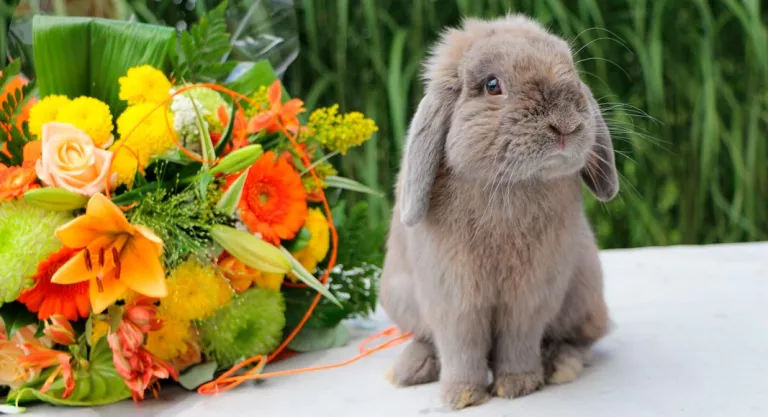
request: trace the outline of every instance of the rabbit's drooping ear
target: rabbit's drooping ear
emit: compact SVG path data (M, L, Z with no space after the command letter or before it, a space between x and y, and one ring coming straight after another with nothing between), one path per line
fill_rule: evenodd
M403 164L404 174L401 208L401 221L407 226L414 226L422 220L427 212L429 204L431 191L441 160L444 150L445 138L449 129L451 113L454 99L453 95L438 88L433 87L428 89L426 94L420 103L410 125Z
M588 88L584 84L589 100L591 110L595 118L595 124L596 142L588 157L586 165L581 172L581 176L583 180L599 201L609 201L618 193L619 185L615 163L614 152L610 134L608 129L602 116L598 105Z

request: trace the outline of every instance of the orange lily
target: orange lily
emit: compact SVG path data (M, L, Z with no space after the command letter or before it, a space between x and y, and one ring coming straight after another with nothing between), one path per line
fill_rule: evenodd
M98 193L89 200L85 214L60 227L55 234L67 248L83 249L59 269L52 278L52 283L63 284L72 284L90 280L89 294L93 311L97 314L101 313L129 289L152 298L164 298L167 294L164 269L161 260L163 241L146 227L130 224L121 210L102 194Z
M223 154L227 154L233 151L248 145L248 123L243 112L239 110L235 112L235 120L233 126L232 138L230 143L225 148ZM226 105L221 105L218 110L218 116L221 123L225 126L229 124L229 115ZM214 145L218 145L219 140L222 138L222 134L217 132L211 132L210 136Z
M282 88L279 80L276 80L268 90L269 109L261 111L252 117L248 125L248 131L251 133L257 133L266 129L267 133L275 133L279 131L281 126L290 132L295 134L299 130L298 114L304 112L303 103L300 99L290 99L286 103L282 103Z

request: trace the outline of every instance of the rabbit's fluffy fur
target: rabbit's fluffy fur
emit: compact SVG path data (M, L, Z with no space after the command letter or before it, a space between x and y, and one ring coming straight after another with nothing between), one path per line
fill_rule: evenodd
M528 18L514 15L492 21L466 19L462 28L446 30L425 65L426 93L411 123L397 193L381 287L381 302L398 327L415 335L396 362L390 376L398 386L440 381L443 402L454 409L481 403L491 395L508 398L529 394L546 383L569 383L581 372L593 343L606 334L609 318L603 296L602 272L595 240L582 207L581 180L602 202L612 199L619 190L611 139L596 102L587 86L579 79L568 44Z

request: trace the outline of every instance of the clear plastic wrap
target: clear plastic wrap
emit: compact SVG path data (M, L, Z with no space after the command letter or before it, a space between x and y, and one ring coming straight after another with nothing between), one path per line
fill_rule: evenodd
M258 61L265 59L269 61L280 78L297 57L299 50L297 17L293 0L230 0L227 15L229 30L232 37L233 49L229 58L240 62L236 70L230 75L229 80L234 79ZM173 1L171 7L176 9L152 9L145 7L140 10L126 9L122 7L106 8L117 3L111 0L94 0L93 3L99 3L104 7L95 9L79 7L66 10L68 14L104 17L163 24L183 29L195 21L201 8L196 2L205 0L193 0ZM8 37L8 55L22 60L23 72L30 77L34 77L34 63L32 59L32 17L37 14L57 14L52 2L40 1L33 10L25 1L17 9L10 26ZM208 1L204 4L209 9L215 7L220 1Z

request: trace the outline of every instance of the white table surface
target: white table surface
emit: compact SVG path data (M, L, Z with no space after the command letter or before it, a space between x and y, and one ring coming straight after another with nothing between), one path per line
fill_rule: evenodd
M138 405L129 402L93 409L72 409L35 406L28 409L28 414L43 416L254 416L265 417L422 416L452 414L464 416L579 417L656 417L681 416L704 417L768 417L768 243L752 244L603 251L607 298L615 325L614 332L596 346L594 362L574 383L545 389L527 397L514 400L494 399L485 405L452 413L440 406L438 384L396 389L383 376L402 346L377 353L357 363L340 369L274 379L259 385L248 384L218 396L203 396L176 389L164 389L159 400L150 400ZM371 331L353 330L353 339L347 347L297 357L271 366L271 370L294 368L333 363L354 356L359 340ZM380 328L387 326L386 317L380 312L373 321Z

